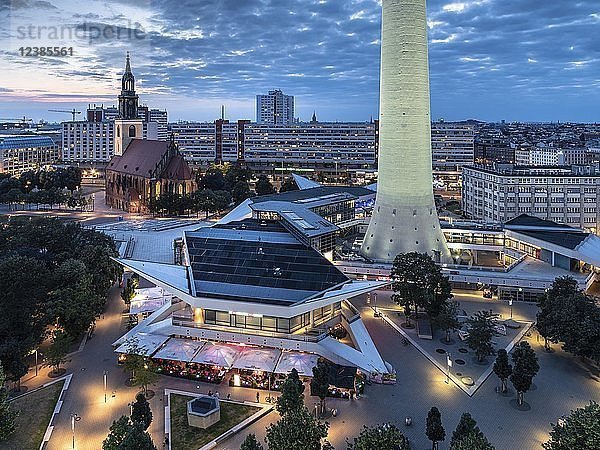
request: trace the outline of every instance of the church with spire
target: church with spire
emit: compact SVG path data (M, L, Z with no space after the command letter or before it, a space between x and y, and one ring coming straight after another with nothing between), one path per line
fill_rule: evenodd
M106 205L126 212L146 214L152 212L153 203L164 194L186 195L196 190L196 185L194 175L175 143L173 134L168 141L143 139L143 119L140 115L138 106L139 98L135 90L135 79L131 67L130 56L127 52L125 70L122 79L121 92L118 98L118 116L115 120L114 155L106 167Z

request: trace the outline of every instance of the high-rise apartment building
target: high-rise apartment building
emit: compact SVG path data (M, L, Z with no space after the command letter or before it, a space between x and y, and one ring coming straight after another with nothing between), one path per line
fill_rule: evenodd
M295 113L294 96L285 95L281 90L271 90L267 95L256 95L256 122L260 124L282 124L286 125L294 122Z

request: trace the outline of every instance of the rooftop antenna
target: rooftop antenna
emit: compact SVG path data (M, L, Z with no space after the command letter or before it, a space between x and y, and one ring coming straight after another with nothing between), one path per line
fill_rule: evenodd
M221 105L221 120L224 120L225 118L225 105Z

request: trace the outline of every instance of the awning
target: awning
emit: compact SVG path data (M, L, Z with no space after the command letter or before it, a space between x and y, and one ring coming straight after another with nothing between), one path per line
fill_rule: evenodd
M228 369L231 368L234 362L240 353L242 347L232 345L210 342L206 342L203 348L196 354L192 360L195 363L224 367Z
M130 353L133 349L133 347L137 347L137 351L134 353L144 356L149 356L155 352L159 347L169 339L169 336L149 334L147 333L137 333L126 340L116 351L118 353Z
M188 339L174 338L170 338L153 356L152 358L186 362L190 362L199 350L203 348L206 342Z
M292 369L296 369L299 375L309 376L313 376L312 368L316 366L319 356L314 354L295 352L283 352L275 370L276 373L285 374L289 373Z
M135 295L132 300L130 306L130 314L138 314L148 312L153 312L162 307L165 303L173 298L173 295L166 293L161 287L153 287L151 288L135 289Z
M249 370L255 370L268 372L272 372L274 371L281 353L280 350L268 348L257 348L245 347L239 356L236 360L233 365L234 368Z

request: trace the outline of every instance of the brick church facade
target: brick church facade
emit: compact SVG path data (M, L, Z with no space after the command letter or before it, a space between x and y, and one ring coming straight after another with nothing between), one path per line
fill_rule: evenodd
M110 207L133 213L146 214L150 212L152 203L164 193L184 195L195 191L197 187L195 181L194 174L179 151L172 136L169 141L148 140L142 139L142 120L138 114L138 97L135 92L135 80L131 71L129 54L127 56L126 69L122 79L122 90L119 96L119 116L115 120L115 154L106 167L106 204Z

